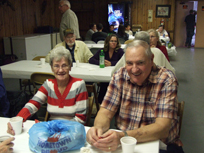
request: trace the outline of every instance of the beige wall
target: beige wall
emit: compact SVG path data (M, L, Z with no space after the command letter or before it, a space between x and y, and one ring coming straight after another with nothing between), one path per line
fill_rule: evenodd
M177 1L176 3L176 7L175 24L175 28L174 41L174 45L177 47L183 47L185 45L186 37L186 30L185 21L184 23L185 18L189 13L190 10L193 9L193 2L186 2L187 6L188 4L188 9L183 9L183 5L180 4L181 1Z
M200 48L204 48L204 28L203 30L204 26L204 21L203 17L204 15L204 11L202 11L202 6L204 6L204 2L203 1L199 1L198 3L197 16L197 20L196 31L195 46L196 47Z

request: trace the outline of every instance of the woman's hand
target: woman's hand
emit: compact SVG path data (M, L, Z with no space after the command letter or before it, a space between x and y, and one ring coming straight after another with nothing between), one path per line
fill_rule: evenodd
M10 138L9 138L1 143L0 144L0 153L9 153L13 152L13 148L12 148L14 145L15 144L10 141L12 141L16 138L12 137Z
M12 134L10 135L15 135L15 132L12 127L10 123L8 121L7 125L8 125L7 133Z
M107 60L105 60L105 66L111 66L111 62Z

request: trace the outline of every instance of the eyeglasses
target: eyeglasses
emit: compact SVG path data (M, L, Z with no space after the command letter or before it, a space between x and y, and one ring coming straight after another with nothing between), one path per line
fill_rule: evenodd
M71 37L65 37L66 40L70 40L76 38L73 36Z
M59 66L61 65L54 65L53 68L55 70L59 70L61 67L62 70L66 70L70 67L69 66L64 64L65 65Z
M114 42L117 43L117 41L111 40L109 41L112 43Z
M150 36L150 38L153 38L157 36L155 36Z

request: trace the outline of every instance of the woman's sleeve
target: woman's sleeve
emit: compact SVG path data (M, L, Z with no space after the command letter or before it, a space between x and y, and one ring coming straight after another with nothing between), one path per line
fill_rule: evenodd
M46 80L42 86L41 86L37 92L33 97L34 98L30 99L28 103L26 103L26 104L17 115L18 116L24 117L23 118L23 120L26 121L28 119L38 111L42 104L46 103L48 94L47 88L48 86L47 87L47 82Z
M82 124L85 124L86 120L86 116L88 108L88 94L86 88L86 86L84 80L82 80L79 84L78 88L77 89L76 100L76 104L78 107L76 110L76 112L74 120Z
M99 56L101 49L99 49L94 56L93 56L89 59L89 63L92 64L99 65Z

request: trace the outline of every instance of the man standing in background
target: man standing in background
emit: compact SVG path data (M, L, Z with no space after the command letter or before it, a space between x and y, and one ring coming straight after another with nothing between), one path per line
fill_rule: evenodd
M189 14L190 12L190 14L186 16L185 20L186 26L186 41L185 46L189 48L191 47L191 43L192 37L194 34L194 26L196 25L195 20L195 16L197 13L196 11L192 10L190 10Z
M63 13L60 25L60 35L61 41L64 41L64 30L68 29L69 28L73 29L77 39L80 39L79 28L78 19L76 15L71 9L71 5L69 1L67 0L60 0L59 3L59 11L60 9L61 13Z

